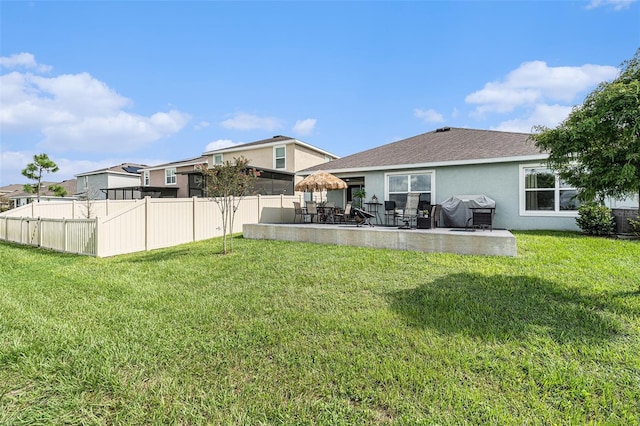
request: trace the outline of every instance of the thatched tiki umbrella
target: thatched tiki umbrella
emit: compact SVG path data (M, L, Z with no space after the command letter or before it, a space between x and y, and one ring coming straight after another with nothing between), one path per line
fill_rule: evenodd
M342 189L346 189L348 187L347 183L332 174L319 170L306 177L301 181L295 185L295 191L304 191L313 193L315 191Z

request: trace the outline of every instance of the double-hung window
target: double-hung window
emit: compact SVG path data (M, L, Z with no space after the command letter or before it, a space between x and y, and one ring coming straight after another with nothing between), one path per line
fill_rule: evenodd
M286 167L286 147L284 146L276 146L278 147L274 147L274 168L277 169L285 169Z
M148 171L143 171L143 186L149 186L150 184L150 172Z
M554 214L563 213L574 214L580 205L580 203L577 198L577 190L561 180L555 172L543 166L521 166L521 214Z
M214 157L214 165L218 165L223 164L223 154L215 154Z
M409 173L400 173L386 174L387 186L388 200L396 202L396 208L403 209L406 202L408 192L416 192L421 193L426 200L431 200L432 192L432 178L433 172L421 171Z
M169 168L165 169L165 184L168 185L172 185L176 184L176 169L174 168Z

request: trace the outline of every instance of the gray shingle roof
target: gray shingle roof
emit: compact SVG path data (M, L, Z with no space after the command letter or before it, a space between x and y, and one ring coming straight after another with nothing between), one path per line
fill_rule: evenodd
M409 166L417 164L429 164L453 162L480 162L484 160L534 156L542 154L529 139L530 134L461 128L443 128L347 156L336 160L309 168L303 171L326 170L344 170L370 168L377 168L382 169L395 166Z
M140 174L139 171L135 173L128 170L129 168L138 169L149 167L147 165L134 163L122 163L122 164L109 167L92 171L76 174L76 176L81 176L108 172L128 174Z
M141 169L146 170L160 168L164 168L173 166L174 167L179 167L184 165L188 165L196 163L206 163L208 158L207 156L198 156L200 157L195 157L167 163L151 166L146 166Z
M61 186L65 188L67 192L66 196L70 197L76 194L77 188L77 179L71 179L60 182L51 182L45 181L41 182L41 187L40 196L52 196L56 195L48 188L53 185L57 185ZM10 198L23 197L35 197L36 194L29 193L24 191L22 184L20 190L6 195Z
M242 144L229 146L227 147L207 151L202 155L210 155L216 153L220 153L242 151L262 145L270 145L287 142L292 142L324 154L333 158L339 158L336 155L292 137L280 135L277 135L270 138Z

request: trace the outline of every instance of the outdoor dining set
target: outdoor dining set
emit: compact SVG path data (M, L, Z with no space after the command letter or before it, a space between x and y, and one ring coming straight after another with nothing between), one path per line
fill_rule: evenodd
M371 206L375 203L362 203L368 205L366 209L353 206L351 202L347 203L344 209L331 202L320 203L313 201L307 201L304 206L299 202L294 202L294 222L299 223L349 224L374 226L374 221L376 225L399 227L403 229L423 228L432 228L432 215L440 214L437 205L424 204L419 201L419 194L409 194L405 209L397 209L395 201L388 201ZM378 210L378 205L384 205L384 224ZM440 220L436 220L433 225L437 226Z
M495 202L485 196L454 196L440 204L431 204L431 194L427 193L409 192L398 206L395 200L387 200L381 204L374 195L368 203L362 198L347 202L344 209L332 202L307 201L304 206L299 202L294 202L294 222L305 223L346 223L371 226L377 225L398 227L400 229L428 229L440 226L440 218L444 218L444 226L462 228L473 230L477 228L493 230L493 219L495 212ZM294 187L296 191L310 192L313 199L313 193L331 190L343 190L348 188L346 182L326 172L316 171L299 182ZM384 224L381 217L381 206L384 206Z

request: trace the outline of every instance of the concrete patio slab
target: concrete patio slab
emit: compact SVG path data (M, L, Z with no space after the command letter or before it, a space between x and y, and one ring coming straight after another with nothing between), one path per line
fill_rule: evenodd
M413 250L417 251L477 255L504 256L517 256L516 238L509 231L503 230L469 230L450 228L422 229L414 229L410 230L379 226L373 227L348 225L306 224L244 224L243 229L243 237L251 239L279 240L368 247L375 248L386 248L398 250Z

